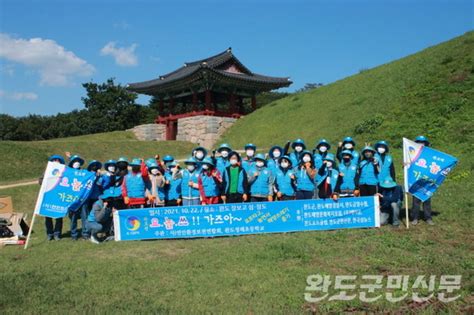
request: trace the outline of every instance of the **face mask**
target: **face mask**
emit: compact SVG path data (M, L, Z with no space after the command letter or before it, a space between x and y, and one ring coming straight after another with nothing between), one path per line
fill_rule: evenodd
M201 151L197 151L195 155L197 159L201 159L200 160L204 158L204 153Z
M227 158L229 154L229 152L225 150L221 152L221 155L223 158Z
M333 164L332 162L328 161L326 164L328 168L331 168Z
M295 146L295 151L297 152L301 152L303 149L303 147L298 145L299 146Z
M140 166L133 166L132 169L133 172L136 173L140 172L140 168L141 170Z
M387 150L383 147L379 147L377 150L379 154L384 154L386 151Z
M353 144L351 143L347 143L343 146L347 149L352 149L353 148Z
M74 162L72 165L73 168L75 169L79 169L81 165L80 162Z
M347 163L348 162L350 162L350 158L349 157L345 157L344 159L343 157L343 161Z
M302 158L303 162L307 163L305 162L310 162L311 160L311 158L307 155L306 155Z
M155 168L151 170L151 172L153 175L157 175L159 172L159 170Z
M116 169L115 166L109 166L107 169L109 172L114 173Z
M279 150L275 150L274 152L273 150L273 157L276 158L280 157L281 155L280 151Z
M203 164L202 167L202 169L207 170L209 169L209 165L205 164Z
M323 153L327 151L327 147L325 146L320 146L319 149L320 152Z
M246 150L246 154L248 157L252 157L254 154L254 150Z
M256 164L257 167L263 167L264 166L264 162L262 161L257 161Z
M126 170L128 166L126 163L120 163L118 164L117 165L120 170Z
M280 165L281 167L286 169L287 168L289 167L289 163L287 162L282 162Z
M187 170L191 172L195 170L195 166L193 165L187 165Z
M230 162L231 165L237 165L238 162L237 159L231 159Z
M369 159L372 158L372 153L370 152L368 152L364 154L365 158Z

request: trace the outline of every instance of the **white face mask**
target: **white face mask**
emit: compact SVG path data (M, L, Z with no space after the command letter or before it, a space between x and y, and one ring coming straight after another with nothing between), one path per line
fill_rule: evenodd
M287 168L289 167L289 163L287 162L281 162L280 165L281 167L286 169Z
M305 162L310 162L311 160L311 158L307 155L306 155L302 158L303 162L307 163Z
M347 143L343 146L347 149L352 149L353 148L353 144L351 143Z
M151 170L151 172L153 175L157 175L159 172L159 170L155 168Z
M386 151L387 150L383 147L379 147L377 150L379 154L384 154Z
M254 153L254 150L246 150L246 155L249 157L253 157Z
M187 165L187 170L192 172L193 171L195 170L195 166L193 165Z
M201 151L197 151L195 155L197 159L201 159L200 160L204 158L204 153Z
M79 169L81 165L80 162L74 162L72 165L73 168L75 169Z
M327 151L327 147L325 146L320 146L319 149L319 151L323 153Z
M231 165L237 165L238 162L237 159L231 159L230 162Z
M273 157L276 158L280 157L281 155L280 151L279 150L275 150L274 152L273 150Z
M207 170L209 169L209 165L205 164L203 164L202 167L202 169Z
M116 169L115 166L108 166L107 170L112 173L114 173Z
M256 164L257 167L263 167L264 166L264 162L262 161L257 161Z
M295 146L295 151L297 152L301 152L303 149L303 147L299 145L297 146Z
M326 166L329 168L331 168L333 164L332 162L328 161L327 160Z
M221 152L221 156L225 158L227 158L229 154L229 152L225 150Z

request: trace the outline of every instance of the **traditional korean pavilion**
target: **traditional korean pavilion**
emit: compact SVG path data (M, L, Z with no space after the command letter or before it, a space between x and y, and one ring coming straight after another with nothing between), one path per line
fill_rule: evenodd
M293 82L287 77L274 77L253 73L233 55L231 47L223 52L208 58L191 62L187 62L182 66L174 71L149 81L130 83L126 88L131 91L155 97L159 103L158 107L159 115L154 122L161 124L166 124L166 140L175 140L177 132L177 121L182 118L201 115L239 118L244 112L244 99L250 99L251 111L256 110L256 94L269 91L283 87L287 87ZM181 109L181 113L172 112L178 105Z

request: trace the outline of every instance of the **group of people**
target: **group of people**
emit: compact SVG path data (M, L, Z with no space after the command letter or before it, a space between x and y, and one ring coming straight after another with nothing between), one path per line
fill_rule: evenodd
M301 138L289 143L282 147L277 145L271 147L267 154L257 153L257 146L250 143L244 146L245 153L241 155L227 144L223 144L210 154L204 147L199 146L193 149L191 156L182 162L182 167L172 156L167 155L162 158L158 155L148 159L134 158L130 161L124 157L102 163L94 159L87 164L87 170L97 173L90 195L80 208L69 213L71 224L71 238L76 241L79 237L78 220L82 221L82 238L99 243L98 233L105 233L105 240L112 239L113 229L111 216L112 211L131 208L205 205L223 203L255 202L302 199L322 199L331 198L336 201L340 198L377 195L380 199L382 225L391 222L395 227L400 225L399 213L403 199L403 189L396 182L394 161L389 153L390 149L387 141L378 141L374 146L366 145L359 153L353 138L347 136L338 145L335 153L331 153L331 143L322 138L311 152ZM430 199L423 203L414 196L412 211L412 225L418 224L420 208L423 206L425 221L432 226ZM54 225L52 218L46 218L46 229L49 240L60 240L62 228L62 219L57 219ZM77 169L84 167L85 161L81 156L67 153L67 166ZM66 165L66 161L61 155L53 155L48 160ZM431 145L426 137L420 135L414 140L426 146Z

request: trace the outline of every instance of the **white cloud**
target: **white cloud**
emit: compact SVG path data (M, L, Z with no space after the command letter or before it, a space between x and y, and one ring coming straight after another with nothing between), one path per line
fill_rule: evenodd
M57 86L64 86L70 84L73 77L79 76L83 77L92 75L95 70L93 66L58 44L54 40L38 38L25 39L17 38L13 38L9 35L4 33L0 33L0 57L33 68L39 72L41 78L40 83L44 85Z
M21 100L33 101L38 99L38 95L36 93L32 92L12 92L10 93L3 90L0 90L0 98L2 99L6 99L16 101L23 101Z
M135 54L135 50L138 44L133 44L128 47L116 47L116 42L108 42L101 50L101 55L105 56L109 55L114 57L116 64L123 66L136 66L138 63L138 59Z

